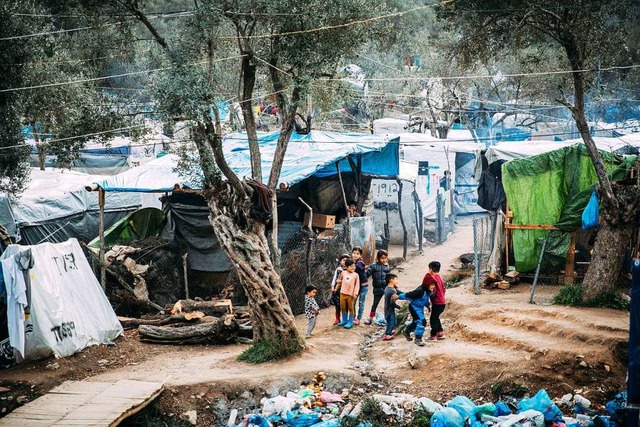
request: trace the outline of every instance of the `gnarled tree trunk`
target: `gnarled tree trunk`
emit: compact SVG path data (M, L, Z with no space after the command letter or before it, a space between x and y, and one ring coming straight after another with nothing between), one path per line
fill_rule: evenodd
M253 327L254 341L259 342L275 341L281 346L284 340L290 340L285 345L291 350L303 350L304 343L294 321L294 317L289 305L282 282L271 261L267 239L265 233L265 224L245 216L242 212L250 212L246 205L249 201L244 201L245 206L238 206L223 195L218 194L207 197L210 213L210 220L219 241L238 273L240 281L247 295ZM235 191L228 188L229 193Z

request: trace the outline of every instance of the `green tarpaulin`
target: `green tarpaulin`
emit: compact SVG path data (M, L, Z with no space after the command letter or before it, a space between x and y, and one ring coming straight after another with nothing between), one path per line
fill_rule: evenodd
M142 208L126 216L105 231L105 247L109 247L119 243L125 243L134 240L159 236L165 219L165 214L160 210L156 208ZM95 250L99 250L100 246L99 236L88 243L88 247Z
M542 240L549 234L544 260L545 266L563 266L570 243L571 232L581 227L581 215L591 196L597 177L591 160L583 143L553 151L524 159L509 161L502 166L502 181L510 209L514 215L512 223L534 225L554 225L561 230L552 232L535 230L513 230L512 239L516 270L523 272L533 271L538 263ZM607 171L614 181L623 179L636 160L636 156L620 156L605 152L601 152Z

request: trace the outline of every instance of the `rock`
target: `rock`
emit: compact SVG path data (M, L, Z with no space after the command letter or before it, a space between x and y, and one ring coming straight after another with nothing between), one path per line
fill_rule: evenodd
M610 372L611 370L610 366L606 364L605 363L604 368L606 372Z
M5 407L4 406L0 412L1 413L3 414L7 412L7 408Z
M411 385L415 382L414 381L408 380L403 380L405 381L401 381L400 384L407 385Z
M579 364L579 366L584 368L588 368L589 366L583 359Z
M197 414L196 410L191 410L184 413L180 416L180 418L192 425L196 425L197 423Z
M584 356L582 355L576 355L576 359L581 360L585 359L584 358Z
M16 400L17 403L19 404L23 404L28 402L30 400L27 397L27 396L22 395L24 396L19 396Z
M0 393L2 393L10 391L12 389L5 387L0 387Z
M60 365L56 362L52 363L47 364L45 368L48 370L56 370L60 368Z
M99 359L97 363L102 366L107 364L110 362L106 359L101 359L100 361Z
M417 351L414 350L408 357L408 362L412 369L419 369L423 364L424 363L423 358L421 358Z
M549 370L553 370L553 368L551 366L547 365L542 365L541 367L544 369Z

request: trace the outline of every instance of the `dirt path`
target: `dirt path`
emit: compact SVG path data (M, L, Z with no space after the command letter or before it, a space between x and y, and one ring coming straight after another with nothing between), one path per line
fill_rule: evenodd
M287 377L308 378L321 369L334 376L360 378L363 370L373 370L396 388L437 399L445 399L457 394L489 398L491 388L516 383L535 391L540 387L548 388L552 395L582 389L582 394L597 401L609 391L623 386L626 369L617 356L628 336L628 314L618 311L594 309L578 309L545 305L559 288L541 286L537 295L538 306L528 304L529 285L521 284L507 291L483 291L479 296L472 294L470 281L465 281L462 286L447 291L449 305L442 319L449 338L420 348L400 337L390 342L381 342L375 327L360 326L350 330L333 327L333 308L323 309L314 336L308 341L310 347L303 355L286 360L257 366L238 362L235 357L247 346L239 345L220 347L182 347L149 345L138 342L134 332L119 340L115 348L95 348L59 361L60 369L47 371L45 361L27 363L0 373L0 380L21 381L45 389L68 378L102 381L121 379L165 381L168 386L189 386L197 384L264 384ZM444 275L451 273L451 266L460 254L472 252L471 220L462 219L456 233L441 246L428 246L423 255L415 257L398 268L401 289L411 289L419 284L430 260L441 260ZM411 369L408 359L418 360L421 368ZM300 316L296 321L302 330L307 320ZM401 385L404 380L414 381L409 385ZM583 359L589 367L579 366ZM363 365L363 344L366 352Z

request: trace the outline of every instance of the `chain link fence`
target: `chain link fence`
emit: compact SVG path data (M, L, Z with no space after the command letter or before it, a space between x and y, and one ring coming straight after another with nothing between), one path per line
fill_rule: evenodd
M489 270L490 266L487 265L489 257L493 249L495 233L495 222L496 214L489 215L475 216L472 223L473 229L473 236L474 250L473 254L474 276L474 293L478 294L480 291L480 282L481 276Z
M330 305L331 293L331 284L334 272L337 265L336 258L342 253L348 252L343 234L337 230L329 236L323 237L317 237L304 230L300 230L285 240L280 244L281 256L281 279L292 310L294 315L304 314L304 299L306 286L310 284L316 286L317 292L316 300L321 307L326 307Z
M448 201L445 199L451 195L447 192L443 193L438 193L436 200L436 213L435 218L425 220L424 237L429 241L439 245L443 244L453 233L455 230L455 216L452 209L447 208Z

